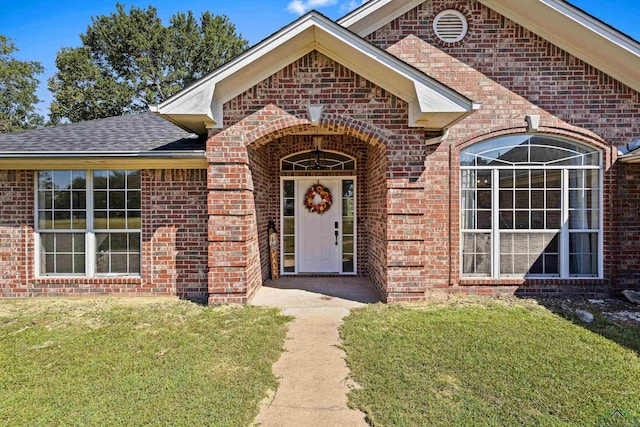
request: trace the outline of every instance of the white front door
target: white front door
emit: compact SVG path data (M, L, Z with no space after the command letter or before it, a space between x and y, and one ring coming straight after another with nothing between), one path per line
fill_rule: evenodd
M297 204L302 207L298 211L299 252L298 273L337 273L341 271L340 264L341 244L340 240L341 232L341 180L332 178L322 178L311 180L302 180L298 181ZM305 194L311 186L318 182L330 190L333 202L329 210L321 214L314 212L310 212L302 206Z

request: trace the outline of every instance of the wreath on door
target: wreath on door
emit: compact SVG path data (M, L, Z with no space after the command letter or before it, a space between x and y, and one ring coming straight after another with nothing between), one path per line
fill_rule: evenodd
M328 188L319 183L311 186L305 194L304 203L305 208L311 213L315 212L319 214L322 214L329 210L332 204L332 197Z

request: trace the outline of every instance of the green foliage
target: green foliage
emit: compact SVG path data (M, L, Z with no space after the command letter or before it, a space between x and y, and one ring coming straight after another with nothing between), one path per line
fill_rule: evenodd
M0 35L0 133L4 133L33 128L44 125L44 118L36 113L35 107L39 100L35 92L40 81L35 77L45 70L39 62L27 61L21 61L13 57L13 53L18 50L10 39Z
M55 94L51 107L51 121L57 123L67 120L73 122L146 111L149 105L158 104L189 84L230 60L248 48L248 42L236 33L235 27L227 17L204 12L198 21L191 11L176 14L170 18L169 26L165 27L153 6L144 9L133 7L127 12L124 5L116 4L116 13L94 17L85 34L81 34L82 46L74 48L64 48L58 52L56 63L58 71L49 81L49 89Z
M172 299L105 299L63 300L59 299L0 301L0 425L41 426L52 425L157 426L237 426L250 424L258 412L258 402L278 385L270 368L282 352L288 318L281 316L277 310L267 310L248 306L214 309Z
M489 300L469 300L450 304L413 306L370 306L354 312L346 319L341 331L347 355L347 361L356 380L363 387L349 394L350 403L366 412L372 425L487 426L545 426L594 425L599 418L611 411L622 410L640 416L640 359L637 353L556 315L530 302L512 301L508 303Z

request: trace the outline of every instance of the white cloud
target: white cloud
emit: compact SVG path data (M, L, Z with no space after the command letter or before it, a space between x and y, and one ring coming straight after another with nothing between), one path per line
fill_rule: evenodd
M289 4L287 8L288 11L295 14L301 15L312 9L320 8L321 7L332 6L336 4L338 0L292 0Z
M341 5L341 10L344 12L352 11L353 10L367 2L369 0L349 0Z

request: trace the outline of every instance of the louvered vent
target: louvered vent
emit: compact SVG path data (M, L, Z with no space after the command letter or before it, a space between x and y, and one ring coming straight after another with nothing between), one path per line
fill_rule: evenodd
M439 39L447 43L454 43L463 39L467 35L468 26L466 18L459 12L455 10L446 10L439 13L434 20L433 26L435 33Z

